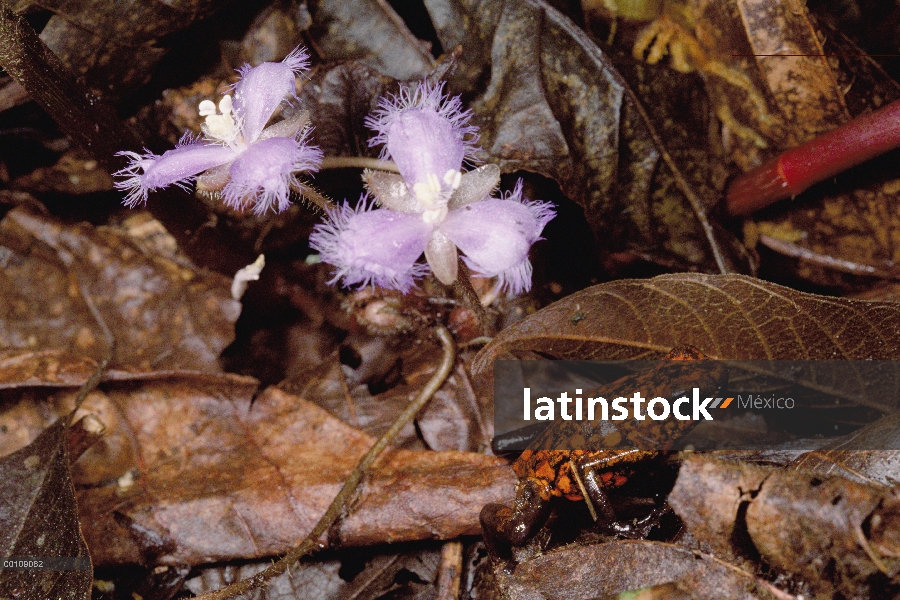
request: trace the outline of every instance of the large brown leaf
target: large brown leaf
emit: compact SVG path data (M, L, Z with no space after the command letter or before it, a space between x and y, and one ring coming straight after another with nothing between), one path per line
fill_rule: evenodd
M472 367L476 376L490 369L493 359L513 357L532 350L554 358L589 360L658 358L678 344L692 344L710 357L720 359L781 360L875 359L894 360L900 353L900 304L852 300L813 295L741 275L670 274L644 280L619 280L585 289L543 309L498 334L477 356Z
M0 554L3 558L80 557L87 562L87 569L58 571L50 570L0 570L0 597L27 598L57 598L69 600L86 600L90 598L92 577L87 549L78 523L78 511L69 471L69 436L64 417L48 428L29 445L0 460Z
M259 558L283 553L300 540L320 517L373 439L301 398L270 388L254 399L255 380L221 374L201 380L195 376L115 386L89 396L82 410L93 412L108 428L107 434L76 463L75 483L85 487L79 491L79 507L86 538L96 564L144 563L197 564L243 558ZM513 497L515 476L505 460L466 452L417 452L398 450L383 456L363 486L353 509L325 542L334 545L356 545L419 539L446 539L479 533L478 514L483 504ZM72 394L37 402L31 394L9 406L0 423L0 441L5 452L23 444L51 417L72 409Z

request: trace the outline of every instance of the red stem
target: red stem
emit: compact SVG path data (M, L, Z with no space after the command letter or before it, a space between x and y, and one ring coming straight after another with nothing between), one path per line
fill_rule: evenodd
M726 199L728 212L733 215L747 215L776 201L797 195L816 183L832 177L843 171L900 146L900 101L895 101L876 111L862 115L839 127L799 146L786 151L778 157L735 179L727 190Z

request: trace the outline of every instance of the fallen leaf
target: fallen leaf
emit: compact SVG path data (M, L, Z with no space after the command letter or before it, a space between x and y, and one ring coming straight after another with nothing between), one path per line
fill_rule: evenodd
M900 571L900 497L892 490L858 483L837 477L823 478L790 470L775 470L694 455L683 464L669 501L696 537L721 549L730 543L734 553L748 557L758 554L761 560L785 572L799 574L823 595L831 595L838 591L851 598L864 598L887 593L890 580Z
M753 574L733 566L714 557L671 544L647 541L623 540L605 544L566 548L519 564L509 580L505 582L507 597L516 600L539 598L550 600L569 600L592 599L605 594L616 594L667 583L676 582L692 591L692 599L771 599L778 598L768 583L756 578Z
M900 451L877 449L878 448L897 448L898 425L899 415L895 412L885 416L871 424L832 442L823 448L802 454L790 463L792 468L823 477L839 476L861 483L872 485L896 486L900 480Z
M96 414L109 427L106 436L79 461L76 482L91 484L79 492L80 517L95 563L104 565L130 563L179 565L264 557L283 553L301 539L325 510L360 457L375 441L301 398L270 388L253 400L253 382L233 376L220 376L219 382L200 382L185 378L112 387L105 393L94 392L81 408ZM478 513L485 503L513 497L515 477L507 462L485 455L456 452L413 452L400 450L384 455L367 481L353 510L323 543L342 546L422 539L446 539L479 533ZM25 398L14 412L61 412L71 408L71 394L43 406ZM22 437L11 429L4 437Z
M488 372L496 358L515 358L519 353L538 352L551 358L577 360L657 359L677 345L690 344L714 359L783 360L894 360L900 351L900 311L895 303L860 301L813 295L741 275L668 274L645 280L620 280L588 288L564 298L500 332L478 355L472 364L475 378Z
M51 385L71 385L91 370L88 360L97 361L106 354L108 342L81 294L81 287L88 293L117 341L110 368L143 372L183 370L221 372L217 357L234 338L234 327L241 305L230 297L230 282L224 276L200 271L178 253L172 241L167 246L156 237L138 237L116 227L95 227L85 223L72 226L21 207L11 210L0 223L0 296L0 344L3 348L4 387L41 380ZM151 220L144 224L144 233L161 230L159 224Z
M53 425L42 432L32 443L14 453L0 459L0 554L4 559L15 558L45 559L71 556L70 570L0 570L0 596L16 598L62 598L74 600L88 600L91 596L92 569L88 551L79 526L77 505L69 471L69 435L65 421L62 417Z
M310 33L314 40L317 52L327 60L358 60L383 73L399 80L421 79L432 69L434 60L424 42L416 38L386 0L317 0L309 5L313 23Z

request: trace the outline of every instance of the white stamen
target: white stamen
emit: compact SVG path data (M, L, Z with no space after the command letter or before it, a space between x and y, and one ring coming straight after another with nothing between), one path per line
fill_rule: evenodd
M217 113L216 106L212 101L208 100L202 100L199 105L199 114L202 118L210 115L214 115Z
M225 95L220 101L218 107L218 112L222 114L217 114L216 106L212 101L206 100L202 101L199 105L199 115L205 117L203 130L206 135L213 140L228 143L233 142L237 136L237 132L234 119L231 114L232 112L232 99L230 95Z
M232 97L229 95L225 95L220 101L218 106L219 110L223 115L227 115L231 114L232 110Z
M461 181L461 173L459 170L451 169L444 175L444 182L451 186L452 189L455 190L459 188Z
M439 181L436 175L431 173L426 176L426 181L417 183L413 185L413 193L422 205L427 208L433 207L440 198L441 186Z

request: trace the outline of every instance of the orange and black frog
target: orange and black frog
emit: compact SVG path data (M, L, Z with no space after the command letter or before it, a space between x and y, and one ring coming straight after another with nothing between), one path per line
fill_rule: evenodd
M585 501L601 533L632 538L645 537L665 509L656 509L640 522L618 523L606 491L624 484L635 474L637 466L663 453L698 423L692 419L635 420L629 408L628 418L618 421L559 420L551 423L534 436L513 467L519 479L513 507L495 503L483 507L480 517L487 547L493 558L507 562L511 560L511 547L523 545L541 529L550 515L551 499L561 497L574 501ZM691 395L693 388L699 388L706 396L717 394L727 383L727 370L721 363L713 362L693 346L680 346L667 354L664 361L649 371L625 377L594 391L592 395L613 398L640 391L648 398L662 397L670 400Z

